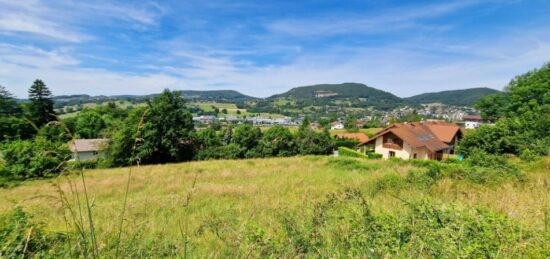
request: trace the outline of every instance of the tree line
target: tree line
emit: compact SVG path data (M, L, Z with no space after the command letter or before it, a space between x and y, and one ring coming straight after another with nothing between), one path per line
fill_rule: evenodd
M550 146L550 62L541 67L516 77L506 86L503 93L484 97L475 105L485 119L496 122L494 125L485 125L467 135L460 144L460 153L468 155L476 151L481 151L493 154L513 154L525 159L532 159L538 156L543 156L548 154Z
M3 162L0 162L0 176L9 179L22 179L55 175L65 170L71 157L68 146L71 139L109 138L109 144L97 164L103 167L113 167L133 165L137 163L146 164L168 163L195 160L273 157L315 154L330 154L337 144L327 130L320 132L314 130L309 127L310 122L307 118L296 132L291 132L288 127L274 126L264 132L248 123L223 126L214 123L206 129L196 130L191 113L180 92L166 90L161 94L146 101L145 106L128 109L119 108L114 102L92 108L85 108L75 116L60 119L56 116L51 92L41 80L36 80L30 88L28 102L17 102L4 87L0 87L0 148ZM349 146L358 144L350 140L344 143Z

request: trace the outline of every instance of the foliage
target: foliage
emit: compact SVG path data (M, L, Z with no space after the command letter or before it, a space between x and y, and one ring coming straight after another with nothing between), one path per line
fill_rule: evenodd
M346 147L341 146L339 147L338 148L338 155L344 157L354 157L363 158L367 158L367 156L366 155L356 151L356 150L351 149Z
M62 257L67 246L68 237L61 233L51 233L44 230L43 226L32 222L32 218L19 207L17 207L7 213L0 214L0 257L5 258L29 258L34 257L38 258L45 257Z
M121 125L119 129L114 133L107 147L105 160L101 162L105 167L124 166L131 165L136 158L133 149L135 143L139 136L138 133L138 128L140 126L140 121L146 112L146 108L137 108L131 112Z
M141 135L141 140L136 149L136 157L140 158L142 162L146 164L184 161L192 159L194 155L193 142L193 137L195 133L194 126L191 115L186 108L184 100L178 92L171 92L165 89L162 94L154 98L149 104L149 109L144 119Z
M334 148L332 139L330 136L328 131L326 130L322 132L316 132L309 128L304 129L300 129L297 133L296 138L296 143L297 153L303 155L311 154L318 155L324 155L332 153L333 148Z
M346 147L352 149L357 147L360 143L357 139L351 138L345 138L335 137L334 140L334 146L337 147Z
M347 116L345 121L344 124L345 129L349 132L357 132L358 130L357 124L357 120L355 116Z
M286 235L285 239L272 239L262 230L257 227L249 235L248 242L253 242L258 257L323 257L421 257L445 257L468 258L495 257L503 254L519 256L529 253L532 248L524 246L525 241L542 248L547 237L536 231L526 231L509 218L504 215L484 209L470 209L457 206L442 206L426 200L418 203L408 203L409 212L403 215L393 215L387 214L377 215L372 212L372 208L359 190L347 189L340 192L328 194L324 201L317 203L305 224L299 224L296 219L298 215L281 216L281 222ZM543 256L548 253L541 249L529 255Z
M98 112L91 110L84 110L78 114L75 125L75 132L80 138L91 139L99 138L102 132L106 127L106 123L103 118Z
M442 103L447 105L460 106L472 106L481 98L485 96L495 94L500 91L488 88L472 88L470 89L458 90L454 90L431 93L426 93L406 98L404 99L407 101L418 104L435 103Z
M258 144L262 136L262 132L259 128L255 127L250 123L245 123L236 127L232 134L231 143L238 145L241 148L242 152L239 157L244 157L245 153L254 149Z
M368 153L367 156L370 159L380 159L384 156L381 154L377 154L379 153L370 152L372 153Z
M216 146L209 146L202 149L198 150L196 157L197 160L202 160L223 159L236 159L240 158L239 155L243 153L243 152L240 146L236 144L228 144L230 145Z
M518 155L527 150L539 156L546 155L550 144L550 136L547 131L550 126L550 63L540 68L516 77L508 85L505 89L504 95L499 97L491 96L481 100L478 106L482 113L490 117L501 118L493 127L486 126L475 132L467 135L460 145L460 151L467 155L474 149L479 148L489 153L499 154L508 153Z
M19 113L19 108L12 94L4 87L0 85L0 117L7 116L15 115L15 114Z
M28 139L32 138L36 134L36 130L30 122L22 118L17 117L13 116L3 117L5 116L0 116L0 142L7 140Z
M42 137L48 140L49 141L54 142L67 143L71 138L70 134L66 131L65 127L59 123L55 122L51 122L41 127L38 133L38 136Z
M275 125L269 129L264 133L262 138L259 143L260 154L264 157L289 156L293 155L295 152L294 142L294 138L292 134L288 128L280 125Z
M70 154L66 144L51 142L42 137L37 137L33 140L18 140L6 143L2 145L2 152L5 165L2 174L4 177L18 179L26 179L34 177L43 177L55 175L61 172L66 161Z
M37 127L47 124L48 122L56 120L54 109L54 102L52 99L52 93L47 87L42 80L36 79L29 90L29 98L30 102L28 108L30 119L34 122Z

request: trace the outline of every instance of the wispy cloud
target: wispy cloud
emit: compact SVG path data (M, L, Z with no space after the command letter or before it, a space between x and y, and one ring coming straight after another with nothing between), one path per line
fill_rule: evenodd
M133 6L107 1L97 1L93 4L86 3L79 1L70 1L64 2L60 1L46 2L48 1L25 0L12 1L6 0L0 0L0 9L3 10L0 14L0 33L6 34L21 33L26 33L30 35L42 36L52 39L77 43L94 38L94 36L85 31L86 25L102 24L108 22L121 21L134 24L141 26L152 26L156 24L161 16L167 10L154 2L143 2L138 5ZM113 27L117 24L111 24ZM19 35L23 37L26 35Z
M462 0L464 1L454 1L441 4L423 5L418 5L387 10L382 14L374 14L366 13L362 14L354 13L345 14L339 13L328 16L314 17L308 17L300 19L288 19L278 20L268 24L267 28L271 31L277 33L282 33L297 36L322 36L355 33L374 33L389 32L406 29L415 28L435 29L439 30L448 28L451 25L431 25L420 23L424 19L436 17L470 7L480 3L479 1Z

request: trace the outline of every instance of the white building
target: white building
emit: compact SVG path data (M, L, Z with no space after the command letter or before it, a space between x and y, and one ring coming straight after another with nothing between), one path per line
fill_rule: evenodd
M331 124L331 130L340 130L345 128L343 123L339 122L335 122Z
M481 116L479 115L464 115L462 119L463 119L464 123L466 129L476 129L480 127L483 123L483 120Z
M80 161L96 159L100 156L102 151L107 146L109 139L77 139L69 142L69 148L72 154L72 160L80 160Z

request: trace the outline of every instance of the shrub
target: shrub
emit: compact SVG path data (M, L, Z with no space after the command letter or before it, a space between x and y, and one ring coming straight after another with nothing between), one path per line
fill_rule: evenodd
M60 252L64 250L59 248L66 246L67 236L60 233L49 233L44 230L41 225L31 222L31 218L19 206L7 213L0 215L0 257L5 258L19 258L34 257L39 258L46 257L48 258L69 256Z
M357 139L343 138L336 137L335 139L334 137L334 146L339 147L346 147L352 149L356 148L359 143L360 145L360 143Z
M536 160L538 157L538 155L530 150L531 149L526 149L522 151L519 156L523 161L528 161L530 162Z
M338 147L338 154L339 156L348 157L367 158L368 158L366 155L351 149L346 147Z
M242 148L235 144L231 144L224 146L216 146L208 147L204 149L198 151L196 158L197 160L201 160L224 159L236 159L240 158L242 152Z
M20 179L26 179L36 177L40 177L51 176L60 173L64 168L66 160L70 156L70 152L65 144L51 142L41 137L38 137L33 140L21 140L5 143L2 147L2 153L4 157L5 165L2 175L9 178Z
M372 152L373 153L368 153L367 156L369 159L380 159L384 156L381 154L380 154Z

